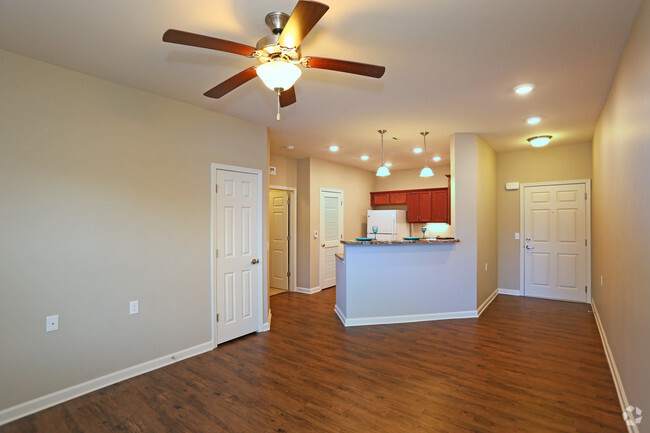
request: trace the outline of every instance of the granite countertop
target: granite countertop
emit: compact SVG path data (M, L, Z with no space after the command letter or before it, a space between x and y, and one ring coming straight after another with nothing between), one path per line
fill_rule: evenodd
M442 244L457 243L461 241L455 238L453 239L443 239L429 238L431 239L405 240L383 241L360 241L354 240L346 241L344 240L340 242L345 245L370 245L374 246L381 245L415 245Z
M344 253L335 253L335 257L343 261L344 261Z

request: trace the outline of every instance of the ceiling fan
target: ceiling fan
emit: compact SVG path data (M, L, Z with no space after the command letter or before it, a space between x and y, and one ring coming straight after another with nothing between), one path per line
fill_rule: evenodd
M386 67L343 60L306 56L302 56L300 46L302 41L330 7L317 1L299 0L290 16L282 12L272 12L266 15L265 22L273 34L259 40L255 47L213 37L172 29L167 30L163 36L163 41L179 44L211 49L240 55L251 58L255 58L262 64L248 68L226 80L204 93L207 97L220 98L258 75L267 87L278 95L278 109L277 120L280 120L280 107L285 107L296 102L294 84L301 75L301 70L297 65L308 68L326 69L377 78L382 77Z

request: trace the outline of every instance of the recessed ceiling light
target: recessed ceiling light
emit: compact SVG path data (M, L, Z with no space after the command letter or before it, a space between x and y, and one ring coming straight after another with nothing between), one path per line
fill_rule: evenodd
M329 150L335 152L339 150L339 147L335 145L331 145L329 148Z
M531 125L533 125L537 124L541 121L541 117L537 116L533 116L526 119L526 122Z
M537 136L528 138L527 141L534 147L542 147L548 144L553 136L547 135L543 135L541 136Z
M439 156L434 156L433 159L433 161L437 161L436 162L441 160L441 157Z
M288 150L293 150L294 148L294 146L292 145L287 145L284 147Z
M369 156L367 155L363 155L362 154L361 159L365 161L369 159Z
M392 165L392 163L390 162L386 162L384 165L387 167L391 167Z
M413 151L414 153L418 154L422 152L422 148L414 148Z
M514 91L518 94L520 95L524 95L529 93L534 89L535 85L531 83L524 83L526 84L521 84L514 87Z

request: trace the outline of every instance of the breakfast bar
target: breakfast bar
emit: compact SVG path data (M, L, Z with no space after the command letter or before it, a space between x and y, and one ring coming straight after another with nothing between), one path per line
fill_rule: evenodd
M345 326L354 326L414 322L443 319L477 317L475 288L458 286L459 255L454 253L460 240L453 239L434 239L379 241L340 241L344 246L344 254L336 256L336 302L335 311Z

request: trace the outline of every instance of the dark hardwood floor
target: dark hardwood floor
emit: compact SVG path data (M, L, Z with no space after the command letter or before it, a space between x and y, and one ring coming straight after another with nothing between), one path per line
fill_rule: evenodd
M410 432L626 432L616 393L593 316L588 305L499 295L480 318L407 324L344 328L333 311L335 292L331 289L311 296L291 293L274 296L271 301L273 315L271 332L246 336L207 353L105 388L1 427L1 433L160 432Z

